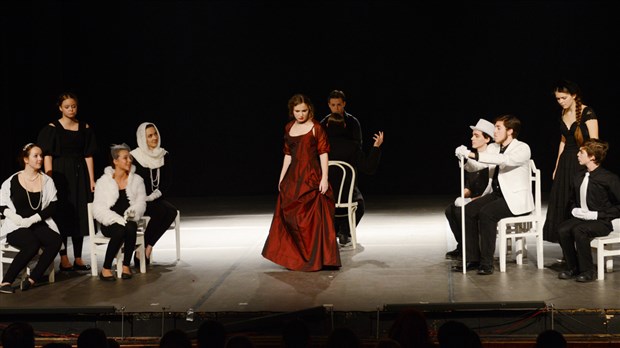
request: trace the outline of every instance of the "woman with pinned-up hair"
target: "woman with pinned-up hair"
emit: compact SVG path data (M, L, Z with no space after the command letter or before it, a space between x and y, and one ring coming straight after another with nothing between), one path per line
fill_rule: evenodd
M17 254L5 274L0 285L0 293L14 293L12 285L18 275L38 253L39 249L43 250L36 265L29 276L21 282L20 288L24 291L30 289L43 277L45 271L52 263L61 246L61 238L56 225L52 217L57 207L56 190L53 179L41 172L43 160L42 151L38 145L30 143L23 147L18 158L24 169L14 174L3 183L0 189L0 212L5 218L0 231L0 235L5 236L8 243L20 250Z
M138 147L131 151L136 169L136 174L140 175L145 182L147 208L145 214L151 218L145 231L145 258L147 266L150 262L150 257L153 247L175 220L177 215L177 208L166 200L163 196L172 183L172 170L169 153L165 149L161 147L161 136L155 124L148 122L144 122L138 128L136 134ZM139 269L139 260L136 256L134 259L134 266Z
M103 267L99 276L101 280L112 281L116 279L111 269L113 260L121 247L125 245L124 257L122 261L122 279L131 279L133 274L130 267L137 236L137 223L144 214L146 207L146 197L143 179L135 173L135 168L132 164L132 159L129 146L125 144L111 146L111 153L112 161L111 166L105 168L104 173L97 181L92 205L94 218L101 223L101 231L103 235L110 238L106 252Z
M558 225L571 218L569 203L571 196L571 189L575 174L585 169L577 162L577 153L584 142L590 139L599 137L599 127L597 117L593 109L583 103L580 87L574 82L563 80L557 83L553 89L556 100L562 108L562 113L559 120L561 136L556 164L553 174L553 181L548 203L546 218L543 230L544 241L559 243Z
M60 271L88 271L91 267L82 261L83 237L88 235L88 218L87 205L91 200L95 185L93 155L96 150L96 142L93 130L90 125L77 119L78 105L78 100L75 94L68 92L59 96L57 105L61 113L61 117L43 128L39 133L37 142L43 150L45 173L52 177L58 190L58 206L54 218L58 225L63 242L63 246L60 251ZM67 250L68 237L72 238L74 263L69 262Z

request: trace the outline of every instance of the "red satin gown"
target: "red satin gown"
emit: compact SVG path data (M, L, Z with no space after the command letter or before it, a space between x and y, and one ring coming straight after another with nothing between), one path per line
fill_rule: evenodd
M292 136L288 133L295 121L288 123L285 128L284 145L284 153L291 156L291 162L280 185L280 191L268 237L263 248L262 255L266 258L290 270L303 271L318 271L326 266L339 268L341 264L334 224L335 203L331 186L324 195L320 193L319 188L321 173L319 154L328 153L330 149L326 133L319 123L313 120L314 125L313 129L304 135Z

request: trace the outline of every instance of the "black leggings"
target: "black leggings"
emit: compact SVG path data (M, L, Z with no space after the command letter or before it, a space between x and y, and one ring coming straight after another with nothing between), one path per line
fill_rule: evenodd
M15 257L3 278L3 282L13 283L18 275L38 253L40 248L43 250L35 267L30 274L30 278L36 282L40 280L44 274L45 270L52 264L60 248L62 243L60 235L54 231L44 222L39 222L28 228L21 228L12 232L7 235L7 242L20 250Z
M74 256L74 258L80 258L82 257L82 253L84 237L82 236L72 236L72 241ZM62 256L67 256L68 239L68 235L64 235L60 238L62 238L62 242L64 246L64 248L58 253Z
M125 245L124 257L121 263L125 266L130 266L131 261L136 243L137 224L133 221L127 221L125 226L116 223L109 226L101 226L101 231L103 235L110 238L106 252L103 267L107 269L111 269L113 260L122 246Z
M158 199L151 202L147 202L147 207L144 215L149 216L150 220L145 231L145 246L147 245L154 246L155 244L172 224L174 222L177 215L177 208L170 203L162 199Z

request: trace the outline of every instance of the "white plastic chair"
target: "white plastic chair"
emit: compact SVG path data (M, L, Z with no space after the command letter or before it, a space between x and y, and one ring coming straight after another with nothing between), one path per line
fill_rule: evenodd
M541 175L540 171L536 166L533 160L530 160L530 179L534 184L534 209L530 214L522 216L503 218L498 223L498 228L500 272L506 272L506 267L507 249L508 239L512 240L512 245L517 264L521 265L523 262L523 255L525 248L526 237L532 236L536 238L537 264L537 269L543 269L543 220L541 204Z
M105 255L110 238L106 237L101 233L98 233L98 223L94 219L92 211L92 203L88 203L88 218L91 262L91 276L98 276L98 269L97 256L100 251L102 255ZM136 252L140 261L140 273L145 273L146 271L144 236L144 229L146 225L146 219L141 219L138 223L138 230L136 240ZM123 245L119 250L116 256L117 274L119 278L122 276L122 262L125 246ZM134 251L133 247L130 252Z
M609 272L613 272L613 256L620 256L620 219L616 219L613 221L614 229L609 235L595 238L591 241L591 247L596 249L597 257L597 280L604 280L605 271Z
M4 265L5 263L9 264L13 262L15 255L21 250L9 244L6 239L6 236L3 236L0 240L0 280L4 275ZM49 283L55 283L55 268L53 261L47 269L48 275L48 279ZM30 276L30 266L26 266L26 275ZM31 260L30 264L35 261L38 261L38 255ZM3 220L0 220L0 228L1 226ZM40 248L39 255L43 252Z
M173 229L175 230L176 252L176 261L180 261L181 252L180 239L180 212L181 211L177 210L177 214L175 219L173 223L168 229L169 230ZM146 216L142 218L146 220L146 225L148 225L148 221L150 221L150 217ZM151 263L153 260L154 247L151 252L150 259Z
M335 208L347 208L347 214L336 214L335 217L347 217L350 230L353 249L356 249L357 244L356 231L356 212L358 203L352 200L355 184L356 174L354 168L349 163L342 161L330 160L327 165L339 168L342 172L342 176L338 191L335 197ZM344 189L346 180L351 180L347 191Z

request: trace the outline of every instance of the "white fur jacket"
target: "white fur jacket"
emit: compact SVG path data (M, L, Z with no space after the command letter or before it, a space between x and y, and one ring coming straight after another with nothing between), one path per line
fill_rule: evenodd
M43 179L42 198L42 205L41 209L44 209L48 207L50 203L57 200L57 191L54 183L51 177L50 177L45 174L41 173ZM7 209L12 209L15 213L16 209L10 197L11 191L11 181L15 175L19 174L21 171L12 175L2 183L0 191L0 206L7 206ZM9 233L20 228L8 218L3 221L0 231L0 236L4 236ZM57 226L51 217L45 220L45 221L52 230L59 233L58 227Z
M102 224L106 226L113 225L115 218L121 216L110 209L119 198L119 187L113 177L114 169L111 167L106 167L102 176L97 180L95 188L93 204L93 217ZM128 178L128 183L126 189L126 193L129 200L130 206L127 210L133 210L135 214L134 220L139 220L143 216L146 209L146 193L143 179L139 175L135 174L135 166L132 165Z

